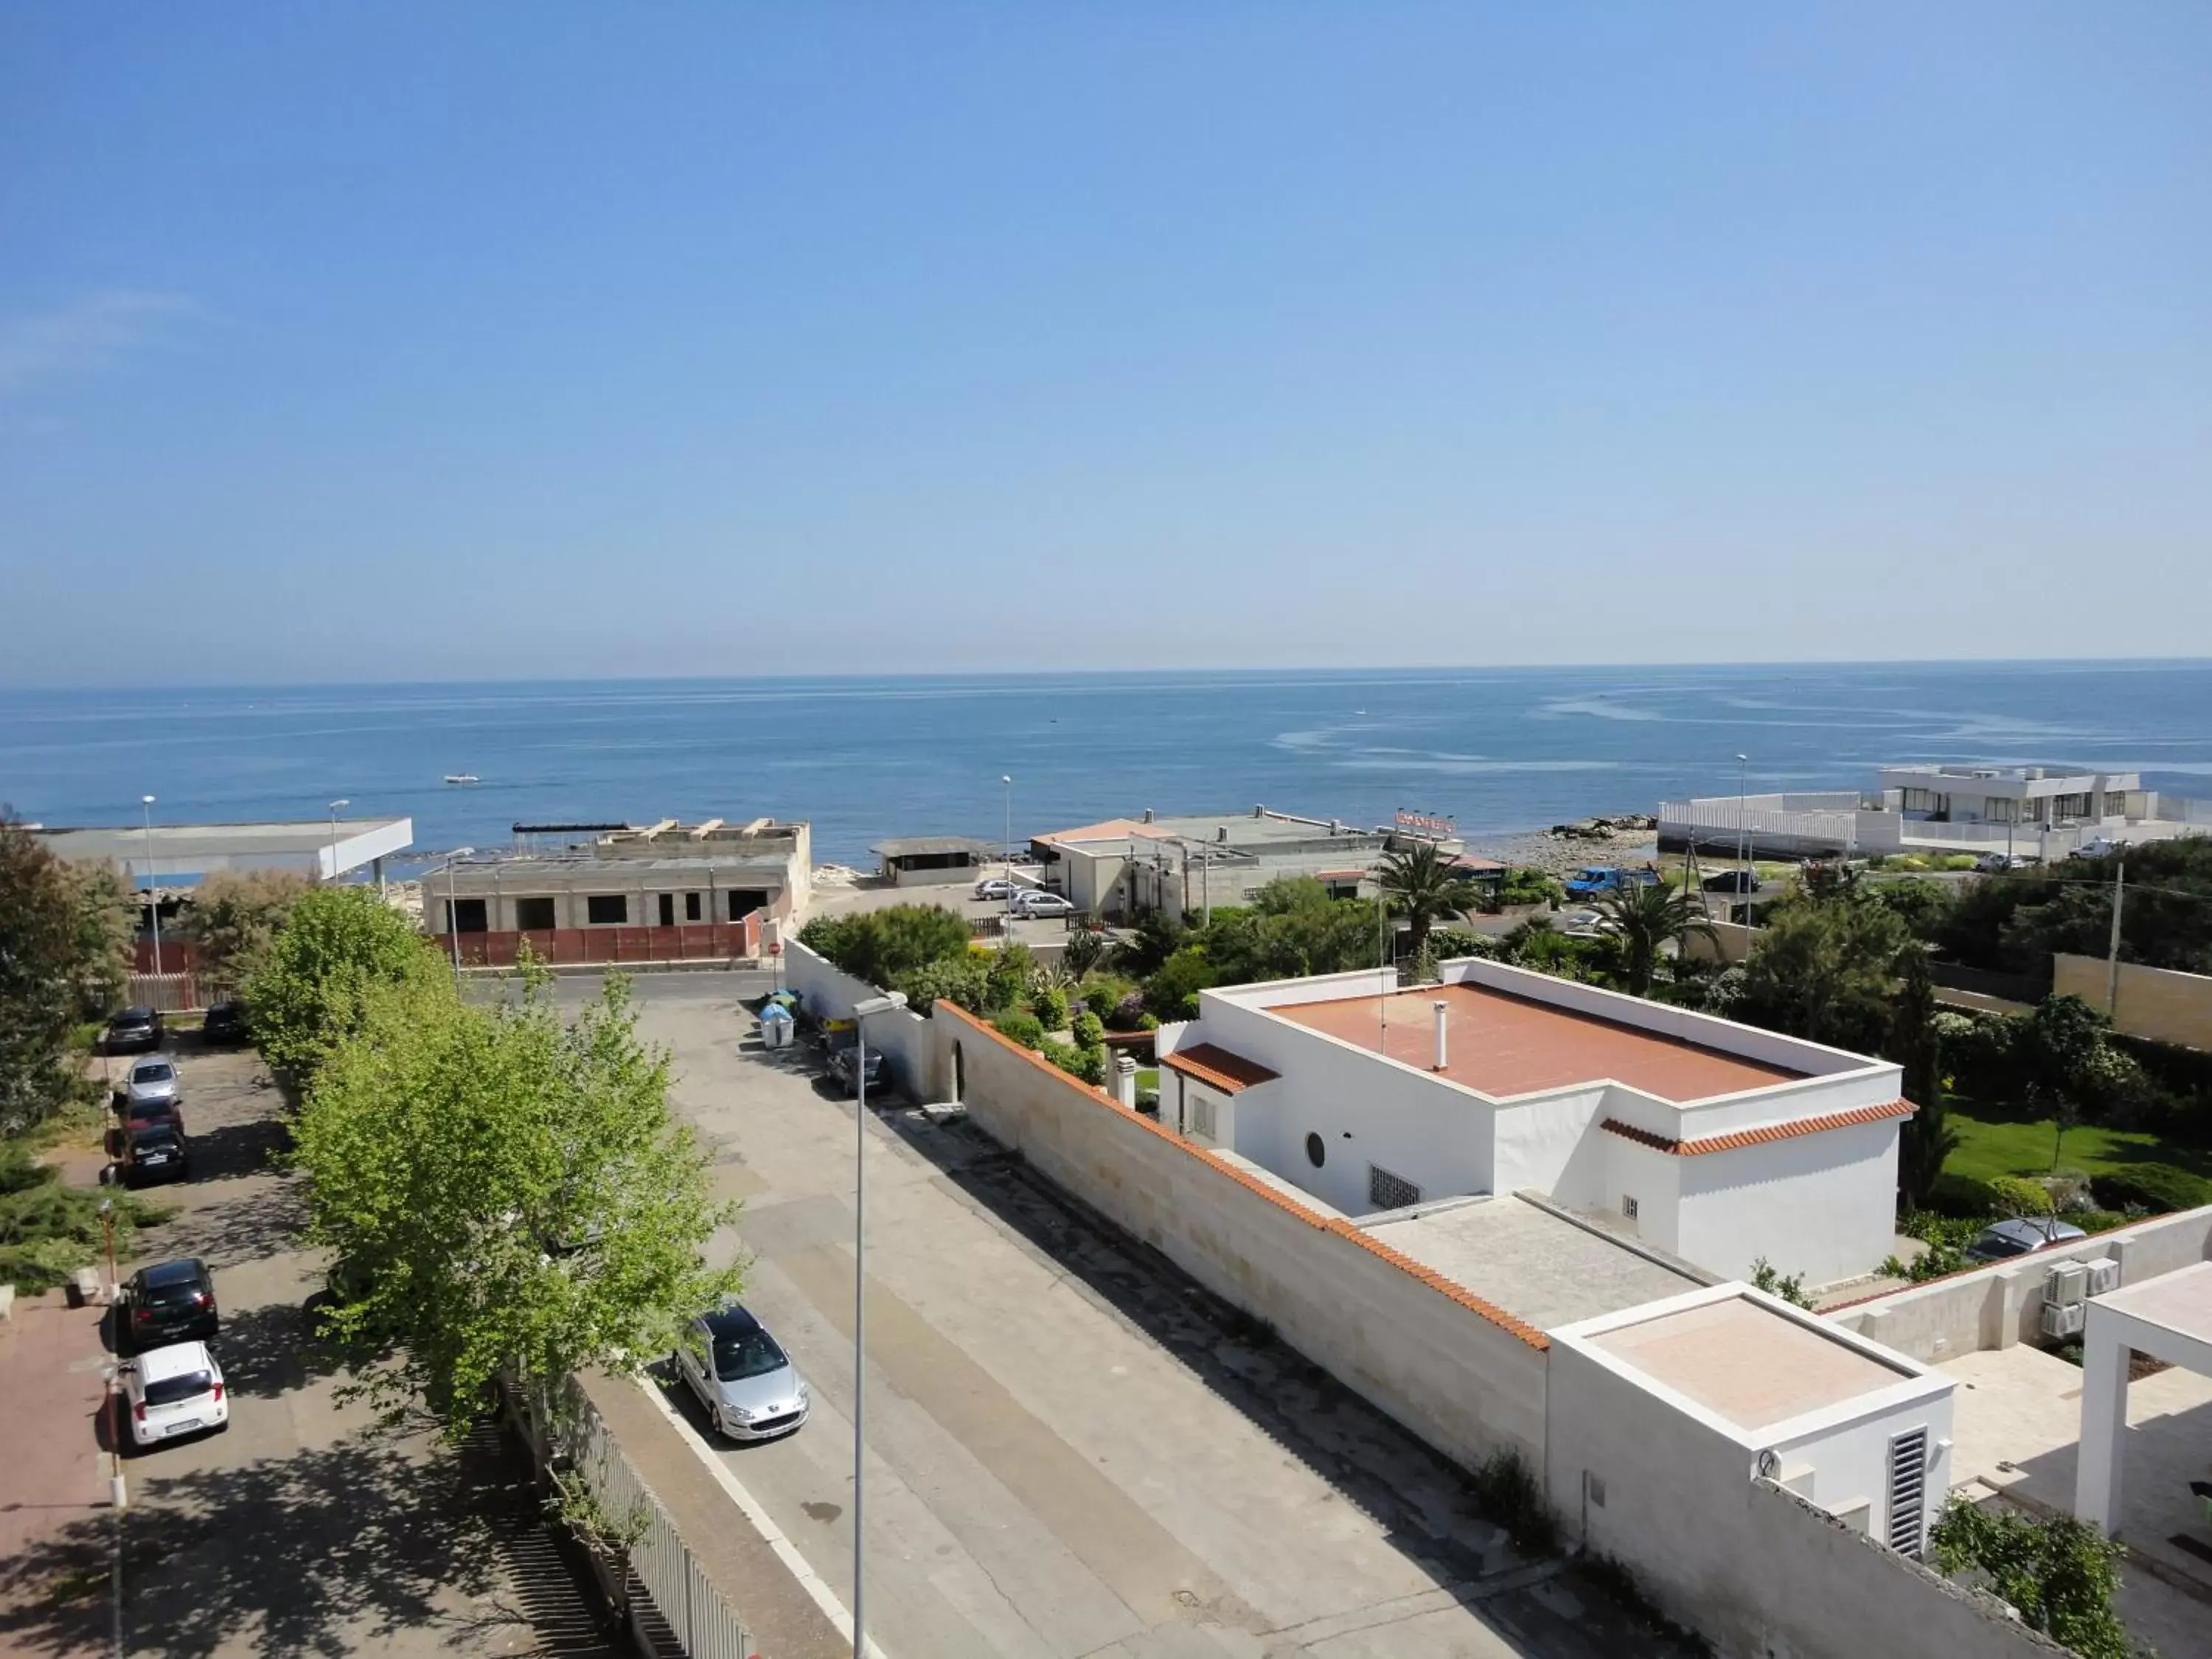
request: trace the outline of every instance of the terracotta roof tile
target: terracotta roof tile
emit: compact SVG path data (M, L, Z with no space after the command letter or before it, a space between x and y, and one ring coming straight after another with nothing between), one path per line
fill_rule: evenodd
M1160 1064L1229 1094L1237 1094L1253 1085L1276 1079L1279 1074L1257 1062L1213 1044L1200 1042L1160 1057Z
M1146 1116L1125 1112L1103 1091L1086 1086L949 1000L940 1000L932 1016L945 1012L971 1027L976 1034L1003 1047L1091 1104L1116 1114L1294 1218L1316 1229L1330 1232L1377 1256L1538 1352L1546 1352L1551 1345L1548 1337L1535 1327L1376 1239L1343 1218L1328 1218L1298 1203L1273 1186L1215 1158Z
M1910 1101L1899 1101L1698 1139L1678 1140L1608 1117L1601 1125L1607 1131L1674 1156L1691 1157L1725 1152L1887 1120L1909 1117L1917 1109Z

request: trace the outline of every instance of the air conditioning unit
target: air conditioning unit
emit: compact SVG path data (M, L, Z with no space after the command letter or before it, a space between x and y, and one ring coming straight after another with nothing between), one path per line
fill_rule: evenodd
M2086 1263L2087 1275L2087 1294L2091 1297L2100 1296L2118 1289L2120 1285L2120 1264L2111 1257L2094 1259Z
M2047 1305L2079 1304L2087 1291L2087 1271L2086 1264L2074 1260L2051 1265L2045 1272L2044 1299Z
M2059 1340L2081 1335L2083 1330L2086 1313L2086 1303L2076 1301L2070 1304L2046 1303L2041 1310L2040 1322L2041 1335L2046 1340Z

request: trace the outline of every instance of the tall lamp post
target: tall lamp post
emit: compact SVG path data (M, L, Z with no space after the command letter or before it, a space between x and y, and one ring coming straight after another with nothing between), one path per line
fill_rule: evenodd
M1011 775L1002 775L1001 781L1005 790L1006 820L1005 826L1005 877L1007 889L1005 897L1007 918L1011 921L1014 908L1014 895L1012 861L1011 808Z
M443 869L447 877L448 894L447 931L449 937L453 965L458 976L461 966L455 888L453 867L457 861L473 855L475 849L471 847L465 847L452 850L444 860Z
M1743 907L1743 918L1747 923L1750 920L1749 900L1751 887L1749 855L1750 842L1747 821L1747 756L1739 752L1735 757L1739 763L1739 878L1737 896Z
M338 874L337 812L341 809L350 805L349 799L341 798L329 802L330 824L329 868L327 879L334 883Z
M868 1018L906 1006L907 994L896 991L857 1003L854 1009L856 1039L856 1136L854 1247L855 1273L854 1336L854 1394L853 1412L854 1478L853 1506L854 1542L852 1613L854 1659L863 1659L865 1641L864 1598L865 1316L865 1161L866 1107L866 1023Z
M158 905L158 888L155 881L153 839L151 832L150 809L157 798L149 793L142 796L144 817L147 857L147 880L154 951L154 974L157 980L163 975Z

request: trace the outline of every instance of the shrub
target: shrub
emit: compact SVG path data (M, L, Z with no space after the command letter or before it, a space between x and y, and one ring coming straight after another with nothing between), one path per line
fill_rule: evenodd
M1068 1028L1070 1017L1068 999L1066 991L1055 987L1036 993L1031 1004L1031 1010L1047 1030L1059 1030Z
M1493 1454L1473 1475L1471 1483L1475 1506L1484 1516L1505 1529L1516 1547L1528 1554L1549 1554L1558 1547L1557 1524L1538 1482L1516 1452L1508 1449Z
M1976 856L1966 853L1937 856L1929 860L1931 868L1938 872L1958 872L1971 871L1976 867L1977 860Z
M2054 1206L2049 1190L2038 1181L2014 1176L2001 1176L1993 1178L1987 1183L2001 1212L2008 1217L2045 1217L2053 1213Z
M1198 992L1215 983L1213 969L1204 949L1189 945L1176 951L1148 981L1146 995L1147 1011L1162 1020L1187 1020L1198 1017Z
M914 1012L927 1014L939 1000L948 1001L975 1014L984 1012L988 976L986 965L967 956L930 963L898 976L895 988L906 994Z
M2092 1176L2090 1189L2098 1204L2107 1210L2166 1213L2212 1204L2212 1182L2176 1166L2154 1163L2130 1165L2124 1171Z
M904 975L933 963L965 957L971 939L968 924L963 916L941 906L906 904L854 915L813 919L800 930L799 941L825 957L842 970L877 986L889 986Z
M1498 942L1489 936L1464 929L1445 927L1434 930L1426 943L1436 961L1445 962L1468 957L1495 957L1499 952Z
M1144 993L1133 989L1119 998L1105 1016L1106 1022L1113 1030L1131 1030L1144 1029L1144 1022L1152 1017L1146 1012Z
M1015 1010L1001 1014L992 1024L1000 1033L1025 1048L1037 1049L1044 1042L1044 1027L1035 1016L1024 1011Z
M989 1012L1012 1010L1027 1002L1036 985L1038 977L1037 963L1028 946L1018 941L1010 941L992 953L987 969L985 1006Z
M1802 1274L1782 1275L1763 1255L1753 1261L1751 1282L1755 1287L1796 1306L1810 1310L1813 1304L1810 1297L1803 1291Z
M1929 1534L1936 1565L1945 1575L1985 1574L1990 1591L2014 1608L2026 1628L2046 1633L2084 1659L2131 1659L2137 1650L2112 1605L2124 1548L2091 1524L2065 1514L2036 1519L2002 1508L1981 1509L1965 1498L1953 1498Z
M1095 1085L1103 1083L1105 1076L1105 1054L1103 1048L1083 1048L1047 1038L1042 1042L1041 1052L1053 1065L1086 1083Z
M1087 1009L1073 1016L1071 1024L1072 1035L1078 1047L1087 1048L1103 1048L1104 1036L1104 1025L1096 1014Z
M1523 867L1509 869L1499 890L1500 902L1504 905L1519 905L1561 902L1565 896L1564 886L1555 878L1541 870Z
M1997 1194L1990 1182L1947 1171L1936 1178L1929 1198L1931 1208L1942 1216L1984 1220L2001 1213L2001 1203Z

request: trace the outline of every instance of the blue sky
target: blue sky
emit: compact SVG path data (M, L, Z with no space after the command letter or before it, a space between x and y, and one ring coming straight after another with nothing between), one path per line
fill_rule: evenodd
M15 684L1134 666L2203 654L2212 603L2212 6L2007 3L1927 5L607 5L16 6L0 13L0 676Z

